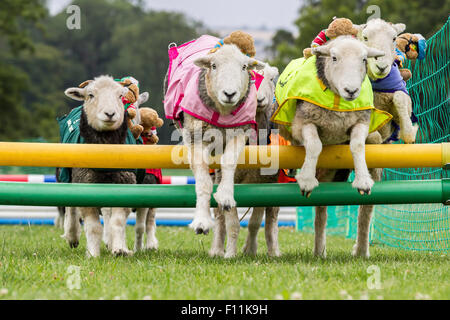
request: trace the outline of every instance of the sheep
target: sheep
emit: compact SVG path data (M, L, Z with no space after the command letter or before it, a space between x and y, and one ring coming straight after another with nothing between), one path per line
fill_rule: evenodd
M387 111L393 115L393 121L388 124L377 131L370 134L367 139L367 143L374 144L378 144L390 142L391 138L396 135L396 129L394 123L400 123L399 137L407 143L411 143L415 142L418 126L412 124L411 118L412 114L412 101L406 90L406 85L401 76L398 68L395 62L396 57L395 48L397 35L405 30L405 24L394 24L388 23L381 19L372 19L366 25L356 26L359 30L358 37L367 46L375 48L384 52L384 56L377 58L370 58L368 61L368 75L372 82L374 93L374 105L379 109ZM369 258L369 241L370 221L373 213L374 205L363 205L359 207L357 241L353 248L353 255ZM382 169L378 168L373 168L370 172L375 181L380 181L382 177ZM397 77L397 81L393 82L388 82L389 88L380 89L380 84L383 79L388 77L389 74L391 79ZM396 87L390 87L393 83Z
M367 73L372 82L374 93L374 103L377 108L388 112L393 115L393 121L387 126L382 127L379 131L383 142L389 139L395 131L394 122L400 124L399 137L406 143L415 143L418 126L412 124L411 118L412 112L412 101L406 89L406 85L401 76L397 65L395 61L397 56L395 51L397 35L401 33L406 29L405 25L401 23L395 24L389 23L379 18L370 20L367 24L356 26L359 30L358 37L363 43L370 47L377 49L385 53L383 57L368 59L368 68Z
M66 89L65 94L72 99L84 102L79 123L80 135L86 143L97 144L125 144L128 132L127 122L122 98L128 90L108 76L99 76L82 88L75 87ZM87 256L97 258L100 254L100 247L102 239L102 226L99 219L100 209L93 207L85 207L75 208L71 207L65 220L65 231L64 236L71 246L78 244L80 235L80 228L77 218L77 210L83 220L87 241ZM73 168L71 175L73 183L105 183L136 184L136 177L134 173L129 171L100 171L88 168ZM129 255L133 252L127 249L125 236L126 221L131 209L129 208L112 208L108 228L110 233L108 246L113 255Z
M234 175L239 155L243 150L248 137L247 133L256 123L254 119L257 107L255 86L251 81L251 70L261 69L265 66L256 60L247 56L234 44L223 44L220 48L210 52L218 42L217 38L205 35L192 42L172 49L176 51L174 55L178 60L170 65L165 82L165 109L166 117L174 120L176 127L181 130L183 144L187 146L189 163L195 177L196 207L193 222L189 225L198 234L207 234L214 224L210 214L210 202L213 186L213 182L209 174L209 156L213 150L221 156L221 165L222 177L214 197L220 207L226 211L227 230L239 228L239 220L236 213L230 210L237 205L234 199ZM213 143L207 143L207 139L215 138Z
M369 125L372 119L382 125L391 119L391 115L366 107L373 103L373 99L370 84L366 76L367 59L373 57L381 57L384 53L379 50L368 47L350 36L341 36L324 45L313 49L314 56L306 60L298 59L290 63L294 66L288 66L279 79L276 90L276 96L280 106L275 113L272 120L281 124L280 133L295 145L304 145L306 156L300 172L296 177L302 194L309 197L313 189L322 181L347 181L349 170L316 170L317 161L322 149L322 145L339 144L350 144L350 149L354 160L355 172L355 179L352 186L358 190L361 195L369 194L374 183L368 170L365 159L365 141L369 133ZM327 214L325 205L316 207L314 255L326 257L326 238L325 231ZM292 111L290 121L291 127L281 120L285 109L290 107ZM352 110L336 109L336 107L346 105L358 107ZM302 81L303 88L298 88L295 81ZM318 101L329 104L319 106L313 103ZM307 92L312 85L315 95L311 96L311 91ZM310 81L305 80L309 76ZM329 98L325 99L327 93Z
M280 256L278 241L278 217L279 207L254 207L249 222L246 243L243 249L244 253L250 255L256 255L257 251L257 236L265 211L266 217L265 231L268 253L269 256ZM258 126L258 130L267 130L267 135L270 131L270 122L269 120L273 110L273 105L275 85L274 81L278 74L278 69L267 64L261 73L264 77L258 90L257 97L257 106L256 119ZM209 254L212 256L224 256L224 243L226 232L225 217L222 208L214 208L215 223L214 230L214 239ZM263 175L259 169L237 169L235 173L234 183L273 183L278 181L278 173L271 175ZM226 258L228 258L236 256L237 246L237 239L238 233L232 233L228 234ZM221 178L221 170L216 170L215 179L218 183ZM235 211L235 207L231 209Z

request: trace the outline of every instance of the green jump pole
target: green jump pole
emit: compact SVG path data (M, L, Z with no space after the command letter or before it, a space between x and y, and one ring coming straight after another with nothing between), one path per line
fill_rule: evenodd
M375 183L371 195L361 195L347 182L338 182L322 183L314 190L309 198L302 196L297 183L283 184L249 184L235 185L235 198L239 207L268 206L302 206L335 205L388 204L437 203L445 203L450 204L450 178L441 180L405 181L384 181ZM8 183L0 183L0 205L58 206L116 207L143 207L168 208L195 207L196 198L194 185L129 185L107 184L52 184ZM216 202L211 198L211 206L217 206Z

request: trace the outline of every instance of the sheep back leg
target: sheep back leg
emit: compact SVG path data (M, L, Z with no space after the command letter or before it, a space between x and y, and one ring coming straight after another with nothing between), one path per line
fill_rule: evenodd
M226 251L224 257L229 258L235 257L237 252L237 245L238 237L240 229L240 224L236 207L234 207L229 210L224 210L225 216L226 233L227 239Z
M111 216L112 208L103 208L99 210L101 210L103 218L103 241L107 248L109 248L111 247L110 228L110 220Z
M214 228L213 240L211 248L209 252L209 256L224 256L224 248L226 232L225 221L225 217L223 211L218 208L214 208L214 215L215 219Z
M371 189L374 183L372 179L368 170L365 158L365 142L368 136L369 129L368 125L361 123L357 123L352 129L350 137L350 149L353 157L355 170L355 178L352 184L352 186L358 190L361 195L366 194L370 194Z
M399 137L406 143L414 143L416 138L418 127L417 125L413 126L410 116L412 111L412 103L411 99L409 95L402 91L396 91L393 96L393 104L398 114L400 123L400 128Z
M66 207L57 207L58 211L58 213L56 217L55 218L54 223L55 227L60 228L64 228L64 222Z
M100 222L99 213L99 209L94 207L83 207L79 208L81 215L84 221L84 225L87 241L87 253L88 257L98 257L100 254L100 247L102 239L102 226Z
M112 254L117 256L121 255L126 256L132 254L132 251L128 250L126 243L126 221L129 214L131 210L128 208L113 208L110 221L110 226L111 248Z
M65 211L64 226L64 234L60 237L63 237L68 243L71 248L75 248L78 247L81 233L80 215L76 207L67 207Z
M326 258L326 234L327 212L327 206L316 206L315 209L315 219L314 224L315 232L314 255L319 257Z
M269 256L273 257L277 257L281 255L279 248L278 239L278 215L280 208L278 207L268 207L264 209L266 209L265 228L265 235L268 253Z
M156 250L158 247L158 241L156 237L156 220L155 216L156 210L155 208L148 208L148 211L146 219L146 236L147 234L146 247L144 247L148 250Z
M264 214L264 207L254 207L249 221L248 228L248 233L245 244L243 248L243 253L249 255L257 255L257 236L259 229L261 225Z
M314 188L318 186L319 183L315 176L317 163L320 154L322 150L322 143L319 137L316 125L309 123L297 128L293 123L292 133L295 139L303 142L306 154L300 173L296 175L296 178L302 193L308 197Z
M134 251L138 251L142 250L143 246L143 244L146 220L148 211L148 208L137 208L136 211L136 215L135 234L135 238Z

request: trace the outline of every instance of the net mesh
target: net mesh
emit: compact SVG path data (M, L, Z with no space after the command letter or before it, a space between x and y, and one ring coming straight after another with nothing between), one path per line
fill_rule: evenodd
M417 60L415 64L406 66L412 71L413 76L407 83L407 87L413 102L413 109L419 121L419 130L417 136L416 143L441 143L450 141L450 83L450 16L445 25L427 41L427 54L425 60ZM375 206L370 235L372 244L380 244L403 249L422 251L441 251L448 252L450 241L450 207L439 204L407 204L405 205L379 205ZM356 240L358 206L329 207L327 227L327 234L341 235ZM450 170L438 168L410 168L405 169L383 169L383 180L418 180L450 178ZM297 229L301 231L314 232L314 212L312 207L299 207L297 211Z

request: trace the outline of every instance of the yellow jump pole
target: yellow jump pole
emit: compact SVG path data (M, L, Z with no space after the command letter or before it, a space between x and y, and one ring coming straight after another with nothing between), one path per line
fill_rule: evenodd
M158 145L150 146L118 145L61 144L43 143L32 143L0 142L0 166L68 167L105 168L189 168L186 148L181 146ZM444 167L450 160L450 142L441 144L385 145L366 145L366 160L369 168L405 168L428 167ZM269 167L268 163L279 161L277 168L301 168L305 155L304 147L284 146L247 146L240 158L238 168L250 168ZM353 168L353 161L348 145L338 145L334 146L325 146L320 156L318 164L318 168ZM211 167L216 168L220 167L220 157L213 157Z

